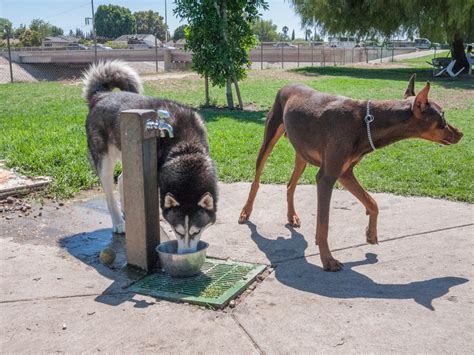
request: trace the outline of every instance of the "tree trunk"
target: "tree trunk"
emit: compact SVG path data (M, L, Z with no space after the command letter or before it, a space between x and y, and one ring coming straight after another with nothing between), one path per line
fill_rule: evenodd
M233 97L232 88L231 83L232 85L232 75L233 77L232 63L230 63L230 59L226 53L226 62L228 69L227 74L226 93L228 105L228 109L234 109ZM216 0L214 0L214 5L222 20L223 28L223 34L224 40L228 45L228 32L227 11L227 4L226 0L223 0L221 4L222 6L220 9Z
M227 104L229 109L234 109L233 95L232 92L231 80L229 77L227 80L226 86L226 90Z
M205 107L209 107L210 106L209 91L209 86L208 77L209 76L205 75Z
M240 109L243 110L243 103L242 98L240 93L240 89L238 83L238 82L235 77L233 77L233 81L235 86L236 91Z
M463 73L466 73L468 68L469 63L468 62L465 53L463 41L459 34L455 34L454 39L451 44L451 52L452 58L456 60L456 61L454 68L455 73L463 67L466 68Z

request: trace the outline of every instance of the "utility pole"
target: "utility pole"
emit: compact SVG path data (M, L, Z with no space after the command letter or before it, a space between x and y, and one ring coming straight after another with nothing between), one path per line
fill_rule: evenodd
M10 36L10 30L9 26L5 25L4 29L6 33L7 39L7 45L9 58L9 62L10 78L12 84L13 82L13 75L12 64L11 55Z
M97 42L95 26L95 17L94 6L94 2L95 1L91 0L92 14L92 25L93 31L94 49L94 63L97 63Z
M168 33L167 16L167 0L165 0L165 28L166 26L165 31L165 43L169 42L168 41Z

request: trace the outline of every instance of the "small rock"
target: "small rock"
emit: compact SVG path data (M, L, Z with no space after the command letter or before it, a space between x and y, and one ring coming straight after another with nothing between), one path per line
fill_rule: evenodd
M62 330L66 330L67 328L66 324L63 324L62 326Z
M231 308L235 308L236 304L235 300L231 300L229 303L229 307Z
M12 204L16 201L15 200L13 197L9 196L10 197L7 197L6 201L7 203Z
M251 290L254 290L255 289L255 285L253 284L249 286L250 291Z
M23 215L22 214L18 214L18 217L23 217Z
M31 205L27 204L23 205L28 209L31 209Z
M43 210L43 207L40 207L39 210Z
M38 215L38 217L42 216L42 212L39 212Z
M26 212L27 211L27 207L26 206L23 206L19 209L23 212Z
M58 205L62 207L63 205L64 207L64 203L63 202L59 202L59 204Z
M5 220L10 220L14 217L8 216L4 217L7 219Z
M0 212L1 214L4 210L4 208L2 207L0 207Z

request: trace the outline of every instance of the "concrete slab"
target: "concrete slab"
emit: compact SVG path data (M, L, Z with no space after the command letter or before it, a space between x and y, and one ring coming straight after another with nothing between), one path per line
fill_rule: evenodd
M31 177L24 176L14 171L10 170L5 167L4 162L0 160L0 200L9 196L22 195L27 193L33 191L41 189L45 187L51 182L51 178L45 176Z
M376 253L367 253L367 247L353 248L334 253L337 258L346 264L342 272L328 273L321 270L318 256L279 263L272 275L241 303L235 313L237 319L265 353L451 353L471 353L474 349L474 343L470 334L474 324L474 300L472 259L474 226L470 226L380 244ZM296 232L287 243L287 248L301 248L303 236Z
M380 205L379 246L366 245L364 232L367 221L364 210L351 195L343 191L335 191L331 212L330 242L335 254L346 266L341 273L326 273L321 271L317 249L313 242L315 226L316 190L314 186L300 186L297 190L297 209L303 221L303 227L296 230L286 226L285 186L262 185L251 220L247 225L237 225L238 216L249 189L249 184L221 184L218 222L202 237L211 244L209 251L210 256L276 265L275 272L264 281L235 308L218 313L191 306L161 301L127 292L126 288L136 276L118 271L125 262L123 236L112 236L110 219L102 193L89 193L76 200L32 205L28 216L0 214L0 348L2 353L83 352L102 351L110 353L168 352L191 353L301 353L354 352L358 353L403 352L413 353L428 352L473 353L474 347L470 333L473 327L474 314L472 253L474 249L474 206L468 204L425 198L402 197L386 194L373 194ZM109 245L119 252L113 269L103 266L98 259L99 251Z
M0 317L1 327L0 348L3 354L80 353L137 354L147 353L206 354L258 354L257 350L252 342L229 314L203 310L193 306L181 305L157 301L139 296L115 295L104 297L100 303L90 296L47 300L42 301L0 304ZM125 297L128 301L123 303Z

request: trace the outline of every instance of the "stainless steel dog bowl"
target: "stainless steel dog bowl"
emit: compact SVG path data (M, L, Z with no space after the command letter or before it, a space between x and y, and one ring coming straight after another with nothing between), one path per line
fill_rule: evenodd
M164 242L156 247L156 251L158 252L162 268L169 274L174 277L188 277L197 274L200 270L205 261L207 249L210 245L203 241L199 241L196 252L181 254L177 254L177 240L172 240L170 241Z

